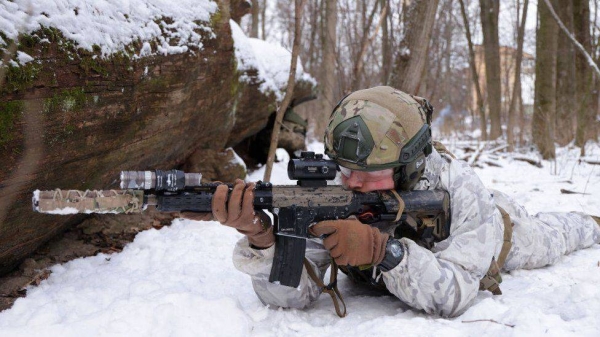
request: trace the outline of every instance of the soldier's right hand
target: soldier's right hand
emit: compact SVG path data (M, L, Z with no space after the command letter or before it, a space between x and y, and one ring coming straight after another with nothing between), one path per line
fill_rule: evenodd
M227 202L228 190L227 185L219 185L216 190L212 200L212 214L215 220L226 226L232 227L248 237L249 243L254 247L262 249L267 248L273 245L275 241L271 221L267 214L263 211L255 212L253 204L255 183L245 184L243 180L237 179L232 190L228 201Z

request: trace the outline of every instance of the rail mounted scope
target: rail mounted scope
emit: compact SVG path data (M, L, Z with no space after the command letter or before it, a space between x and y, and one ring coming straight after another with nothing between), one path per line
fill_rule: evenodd
M289 161L287 170L289 179L292 180L298 180L297 185L305 187L318 187L327 185L327 180L333 180L335 177L339 169L336 163L332 160L324 159L322 154L316 154L313 152L303 151L299 159L293 159Z

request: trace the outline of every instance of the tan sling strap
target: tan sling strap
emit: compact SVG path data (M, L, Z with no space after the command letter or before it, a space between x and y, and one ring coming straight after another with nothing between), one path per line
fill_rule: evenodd
M323 282L317 275L310 263L305 257L304 259L304 265L310 278L320 287L323 292L327 293L331 296L337 315L341 318L346 317L346 306L344 301L337 287L337 282L338 266L332 258L331 261L331 265L332 267L330 275L330 282L327 286ZM340 301L343 308L343 313L339 303Z
M494 257L486 274L480 282L480 290L488 290L495 295L501 295L502 293L498 285L502 282L500 271L505 262L512 245L511 241L512 235L512 222L508 213L504 209L499 206L497 207L501 214L504 225L504 235L502 247L497 262Z
M512 246L512 242L511 242L513 230L512 226L512 222L508 213L504 209L499 206L497 207L501 214L504 225L504 233L503 244L497 262L500 268L503 267L509 252Z
M445 147L441 142L437 141L432 141L432 144L438 153L442 154L446 154L453 158L454 159L456 159L456 156Z

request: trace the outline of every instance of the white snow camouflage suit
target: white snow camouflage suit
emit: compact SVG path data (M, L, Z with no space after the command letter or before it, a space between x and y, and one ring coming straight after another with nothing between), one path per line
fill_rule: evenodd
M397 267L381 274L387 290L413 308L447 317L456 316L464 312L478 294L480 281L489 269L492 256L498 258L503 243L504 225L497 204L510 215L513 225L512 246L502 270L506 271L522 268L528 269L542 267L556 262L562 255L600 243L600 226L588 215L581 213L540 213L535 216L528 215L524 208L502 193L486 189L477 175L465 162L453 159L434 150L427 158L424 178L415 189L442 189L449 192L451 203L451 224L449 238L437 243L430 251L408 238L399 239L405 250L405 256ZM268 282L274 253L274 246L263 250L251 249L245 236L238 242L234 251L233 261L237 269L251 276L254 290L263 303L284 308L304 308L317 299L321 292L304 269L298 289L275 284ZM322 280L330 263L329 252L322 246L320 238L307 241L306 257ZM387 226L377 226L383 231L394 234L395 224L389 222Z

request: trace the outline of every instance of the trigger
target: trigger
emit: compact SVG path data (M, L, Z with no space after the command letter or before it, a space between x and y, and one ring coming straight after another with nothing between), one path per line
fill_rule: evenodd
M368 211L358 215L358 218L361 222L366 223L371 223L375 221L376 219L375 214L372 212Z

